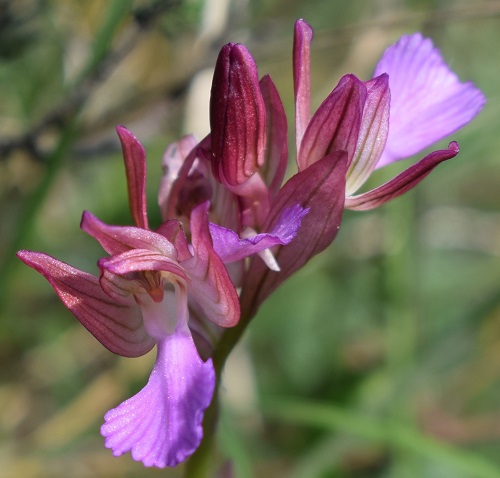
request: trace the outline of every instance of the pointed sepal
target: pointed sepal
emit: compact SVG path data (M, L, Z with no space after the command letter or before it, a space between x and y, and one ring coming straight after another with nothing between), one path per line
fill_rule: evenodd
M116 129L121 143L126 173L129 201L130 208L132 217L137 227L148 229L147 207L146 200L146 154L142 145L130 131L123 126L118 126Z
M245 280L241 296L242 314L253 315L259 306L280 284L317 254L326 248L334 239L339 229L344 206L345 192L345 176L347 168L347 154L343 150L317 161L305 170L298 173L285 184L278 194L270 212L266 229L271 231L277 223L284 210L298 204L301 208L308 209L308 213L302 218L301 225L295 237L288 245L279 246L275 256L281 270L277 272L272 271L260 260L253 259Z
M447 150L441 150L431 153L410 167L388 182L368 192L346 198L345 207L352 210L367 210L376 208L397 197L416 186L421 181L438 165L442 162L455 157L459 151L459 145L455 142L451 142Z
M294 80L295 112L296 146L296 151L299 152L303 136L310 120L310 47L313 36L313 30L302 18L296 21L294 29L293 54L293 76Z
M110 351L119 355L130 357L141 356L148 352L154 346L154 340L148 336L144 327L141 310L130 295L121 296L120 301L113 299L104 292L99 283L97 277L74 268L45 254L28 251L19 251L18 256L21 260L44 276L51 285L63 303L76 317L89 332Z

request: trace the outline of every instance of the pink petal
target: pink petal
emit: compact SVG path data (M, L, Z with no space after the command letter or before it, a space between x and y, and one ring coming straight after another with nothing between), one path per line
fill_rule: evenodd
M356 192L372 173L376 166L385 147L388 132L389 122L390 94L388 83L388 76L384 74L364 84L367 86L367 97L364 108L362 121L354 157L347 173L346 196Z
M482 108L485 102L485 96L471 82L461 83L456 75L444 61L439 50L434 47L431 40L423 37L420 33L401 37L397 43L386 50L376 68L375 76L388 72L391 95L390 125L386 148L377 166L380 167L402 158L409 157L454 132L472 120Z
M215 388L215 375L211 360L204 363L199 357L189 331L181 331L168 336L159 342L157 359L147 385L138 393L115 408L105 414L105 422L101 428L101 433L105 438L105 446L112 449L114 457L130 451L134 460L142 462L145 466L174 467L189 457L199 446L203 433L201 424L204 412L210 403Z
M146 271L162 271L171 273L184 280L189 280L183 268L174 260L170 259L161 253L145 249L133 249L117 255L114 255L108 258L103 258L99 260L99 268L107 270L113 274L124 276L133 272Z
M109 225L99 220L88 211L84 211L81 223L81 228L86 232L97 240L108 254L118 254L133 249L148 249L152 251L157 251L175 260L177 253L175 247L164 236L149 230L141 228L129 226L119 226Z
M284 210L297 204L310 210L304 218L296 236L288 245L280 246L275 255L277 261L281 268L279 272L270 271L262 261L253 260L244 282L241 298L242 315L252 316L266 297L291 275L305 264L314 256L326 248L334 239L339 229L344 206L345 188L345 176L347 168L347 160L345 151L340 151L316 162L306 169L293 176L281 189L272 207L266 228L272 230Z
M186 259L192 257L185 234L183 230L182 224L179 220L171 219L173 220L168 220L161 224L155 232L163 236L174 246L177 253L177 260L181 262Z
M191 214L191 223L192 243L194 251L192 258L185 260L182 264L188 274L190 281L189 293L199 304L207 318L216 324L225 327L234 326L239 321L240 313L239 299L234 286L222 261L213 248L208 226L208 212L209 206L208 202L195 207Z
M303 170L326 156L339 151L346 151L348 155L348 162L350 163L354 154L358 137L366 94L366 86L353 75L347 75L342 78L337 86L323 102L311 119L303 137L297 160L299 171Z
M310 46L313 36L313 29L303 20L301 19L295 22L293 49L293 71L294 81L295 103L296 141L296 151L300 151L301 142L305 131L310 120Z
M346 198L345 208L355 210L369 210L380 206L404 193L415 186L421 181L439 164L444 161L454 157L459 153L459 148L457 142L451 142L447 150L441 150L431 153L416 163L388 182L372 190L362 194Z
M146 198L146 154L144 148L130 131L123 126L119 126L116 128L121 143L126 172L130 208L133 220L138 227L148 229L148 224Z
M87 330L108 349L112 352L123 356L132 357L144 355L154 346L154 340L148 336L143 325L142 315L140 310L131 297L123 297L123 301L113 301L102 289L97 278L44 254L28 251L20 251L17 256L29 266L36 270L48 280L64 304L77 318Z
M272 231L255 235L247 238L242 239L233 231L212 223L209 224L210 233L212 237L214 245L214 249L221 259L226 263L237 261L245 258L276 245L281 245L288 244L296 235L301 223L302 219L309 211L297 205L284 209L281 215Z

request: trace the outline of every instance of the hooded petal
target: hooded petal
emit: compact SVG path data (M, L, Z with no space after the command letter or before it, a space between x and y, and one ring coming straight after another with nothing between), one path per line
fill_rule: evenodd
M187 135L179 140L169 145L166 149L164 153L162 162L163 176L160 184L158 201L162 215L164 220L168 219L166 213L170 195L172 190L172 186L179 176L180 171L184 162L191 152L197 145L197 141L193 135Z
M217 60L213 80L210 103L211 144L213 173L218 180L228 186L237 186L247 181L258 169L263 164L266 138L266 115L265 106L259 86L257 67L253 58L244 45L229 43L222 48Z
M347 155L343 150L321 159L291 178L280 191L272 207L266 228L272 230L285 210L296 204L309 211L303 218L295 238L287 245L279 247L275 256L281 268L279 272L270 271L262 261L253 260L244 282L241 297L242 314L252 316L260 305L280 284L317 254L326 248L334 239L339 229L344 206L345 190L345 176L347 168Z
M337 86L323 102L311 119L303 137L297 160L299 172L303 170L324 157L339 151L347 151L349 164L354 154L358 137L366 96L366 87L360 80L353 75L347 75L342 78Z
M444 161L455 157L459 151L459 145L455 142L451 142L447 150L441 150L431 153L404 171L393 179L375 189L362 194L346 198L345 208L355 210L369 210L380 206L404 193L415 186L421 181L439 164Z
M196 207L191 214L191 223L192 243L194 251L192 258L185 260L182 264L186 271L190 280L189 294L196 300L209 320L223 327L230 327L236 325L240 316L239 299L234 286L226 269L221 259L214 250L208 226L208 215L209 203L207 202Z
M121 303L111 299L102 289L97 278L44 254L28 251L20 251L17 256L29 266L41 273L49 282L64 304L90 332L100 342L112 352L123 356L132 357L144 355L154 346L154 340L148 336L144 327L140 309L135 303L131 297L123 297Z
M146 198L145 189L146 191L146 156L144 148L130 131L123 126L116 127L121 143L126 172L130 208L133 220L138 227L148 229L148 224Z
M81 223L81 228L86 232L97 240L108 254L119 254L134 249L148 249L151 251L159 251L164 255L175 260L177 256L176 250L172 243L166 239L163 235L141 228L129 226L120 226L108 225L104 223L87 211L84 211Z
M209 224L210 233L212 237L215 252L219 255L223 262L228 263L240 260L276 245L281 245L288 244L296 235L301 223L303 217L307 214L308 210L303 208L298 205L284 209L276 224L269 233L263 233L242 239L233 231L222 227L212 223Z
M293 49L293 69L295 102L296 152L300 151L302 138L310 120L310 46L313 36L313 30L304 20L300 19L295 22Z
M189 280L183 268L175 261L167 257L161 253L145 249L133 249L117 255L114 255L108 258L103 258L99 260L99 268L107 270L113 274L124 276L133 272L146 271L159 271L168 272L184 280Z
M389 84L391 92L390 126L386 147L377 167L383 166L392 162L412 155L441 139L451 134L472 120L479 112L485 103L485 96L471 82L461 83L456 75L444 61L439 50L434 47L431 40L423 37L420 33L401 37L397 43L386 50L376 68L375 77L386 72L389 76Z
M156 232L161 235L165 237L170 243L174 245L175 249L177 252L177 258L179 262L181 262L186 259L192 257L185 234L182 227L182 223L180 221L173 219L166 221L160 225Z
M211 359L204 363L199 357L191 336L188 330L183 329L158 341L158 352L156 361L147 385L138 393L115 408L105 414L105 422L101 428L101 433L105 438L105 445L113 450L113 454L117 456L130 451L134 460L142 462L145 466L174 467L190 456L199 446L203 432L201 425L204 411L210 403L214 391L215 375Z
M390 93L388 83L388 76L384 74L366 83L367 91L367 98L365 103L361 125L355 153L347 174L346 189L346 196L348 196L356 191L367 179L375 168L385 147L389 126Z

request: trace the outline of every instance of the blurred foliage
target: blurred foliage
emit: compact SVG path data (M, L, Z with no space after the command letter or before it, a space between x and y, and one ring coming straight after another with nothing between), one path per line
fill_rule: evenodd
M414 191L382 209L367 213L347 213L335 244L279 289L262 308L226 370L218 463L230 457L237 477L349 478L354 477L474 478L500 475L500 170L499 145L500 1L408 0L343 1L337 0L236 0L205 2L201 0L84 1L68 0L0 0L0 196L2 216L0 223L0 306L0 458L2 478L180 476L180 470L145 469L127 456L114 459L97 432L104 412L143 386L153 357L125 360L108 353L72 318L43 279L17 261L13 253L20 248L38 249L93 273L102 252L97 243L77 229L81 213L86 208L108 223L130 223L123 170L114 125L126 124L147 148L149 163L148 192L153 224L160 220L155 203L164 146L182 134L191 114L186 106L199 72L214 64L219 47L227 41L244 41L255 55L261 74L272 74L292 119L291 43L294 19L303 17L316 29L313 45L313 101L316 106L346 71L368 79L380 53L402 33L419 30L432 37L461 79L473 80L486 94L489 102L475 122L453 136L462 146L459 157L439 167ZM375 185L405 165L395 165L372 178ZM200 103L196 114L205 115L209 104Z

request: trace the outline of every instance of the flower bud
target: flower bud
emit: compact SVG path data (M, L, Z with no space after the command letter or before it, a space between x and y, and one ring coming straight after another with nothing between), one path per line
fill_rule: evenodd
M210 110L212 165L214 176L221 182L229 187L239 186L247 181L258 169L264 162L266 135L265 125L266 121L266 113L264 101L259 86L258 73L255 61L244 45L229 43L222 48L216 63L211 93Z

